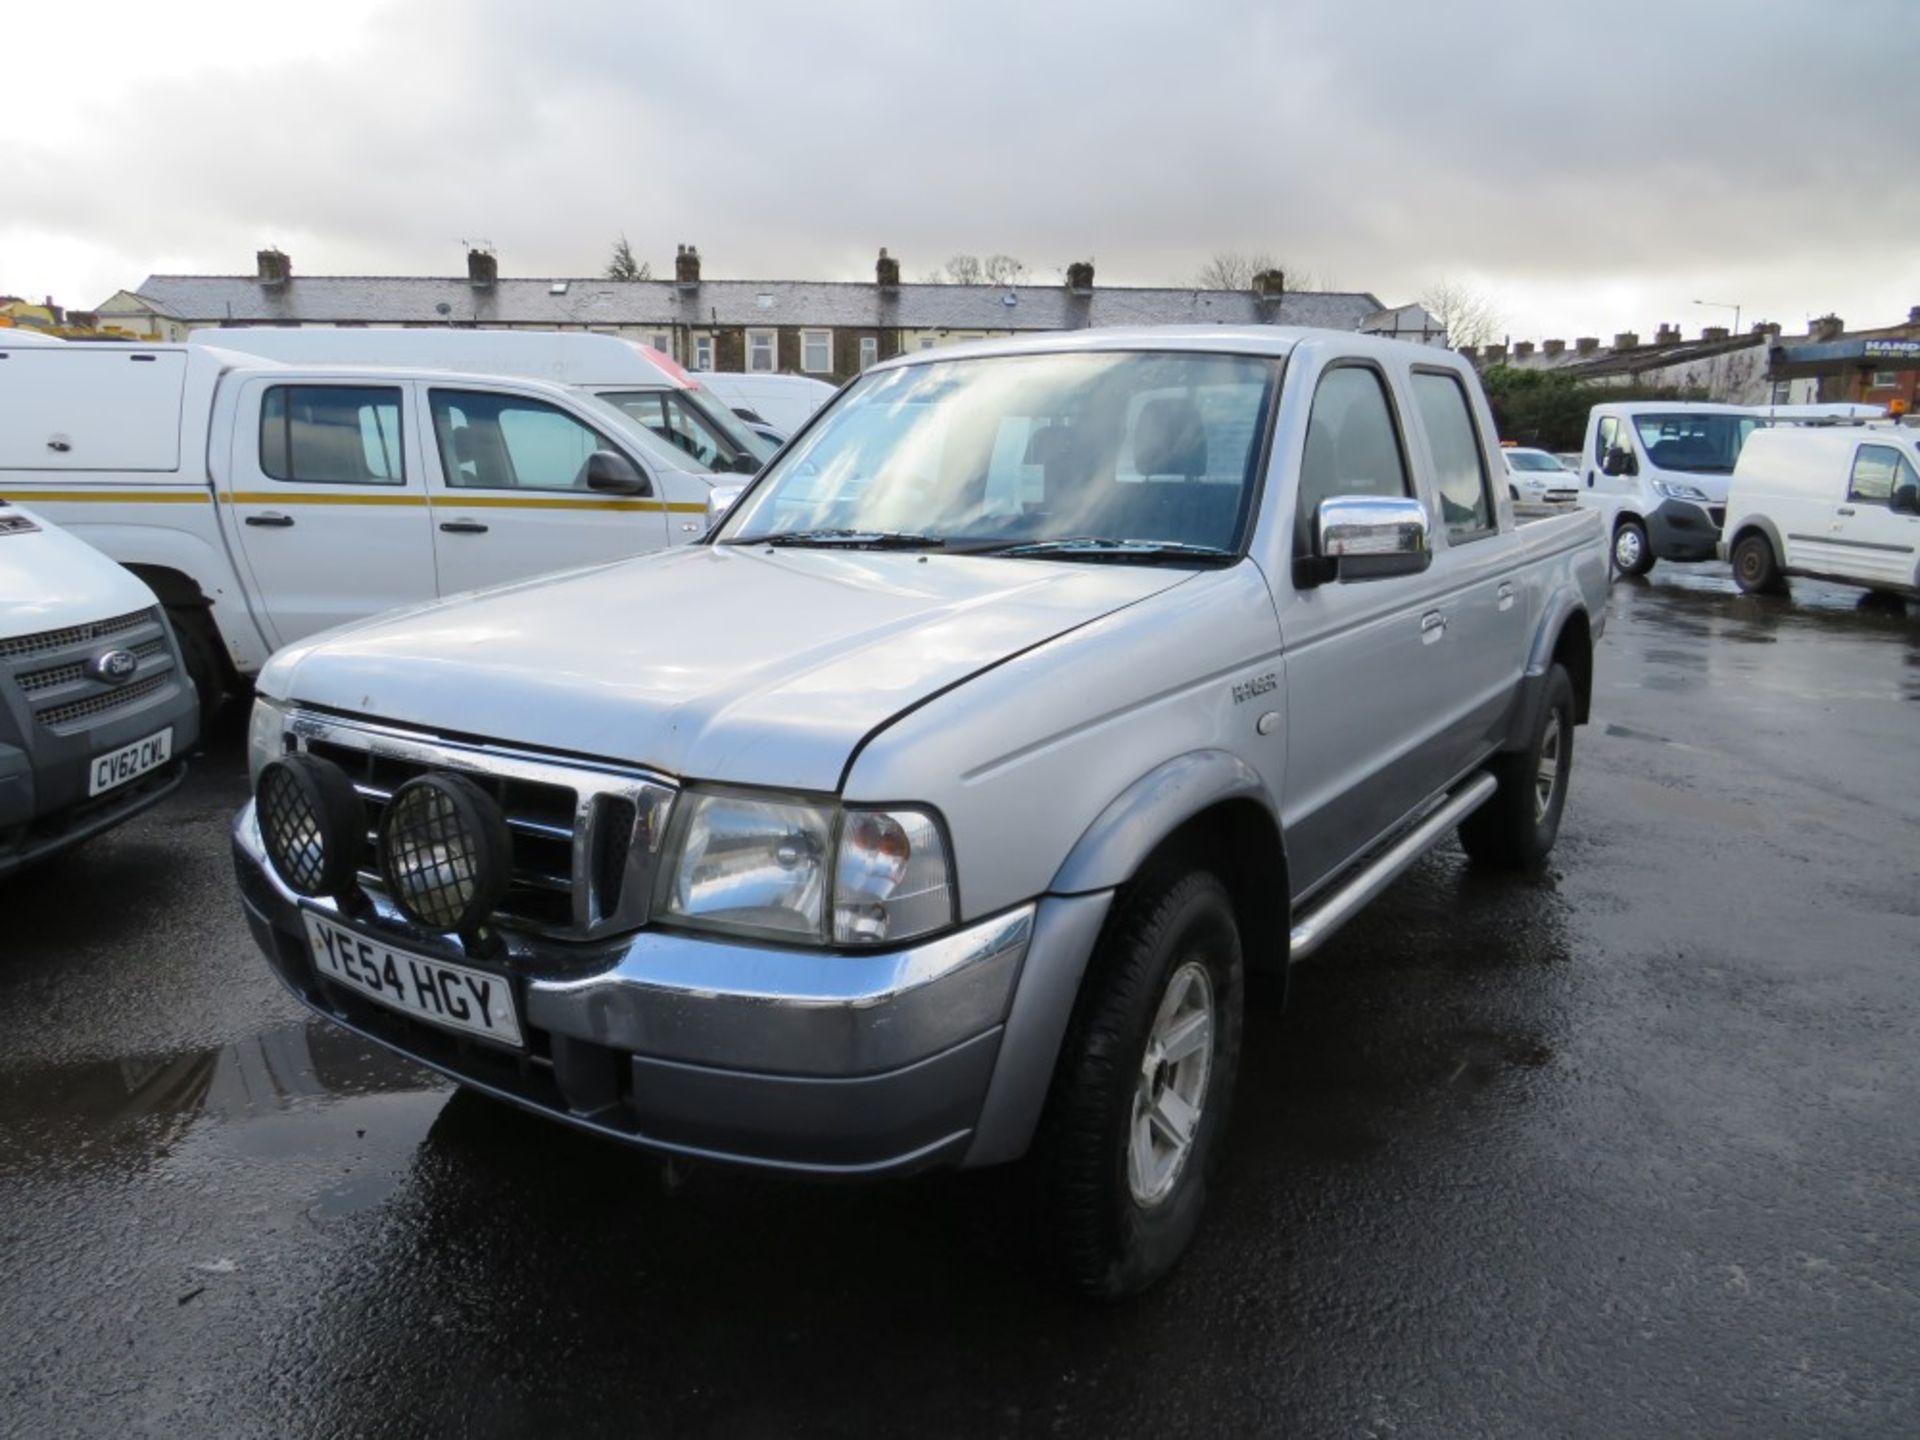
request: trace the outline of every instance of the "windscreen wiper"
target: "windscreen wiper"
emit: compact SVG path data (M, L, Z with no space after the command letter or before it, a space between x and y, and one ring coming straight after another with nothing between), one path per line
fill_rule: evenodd
M945 547L946 541L936 536L907 532L834 528L823 528L739 539L736 544L762 544L774 547L798 547L878 549L928 549Z
M1072 558L1133 560L1162 558L1175 559L1230 560L1237 558L1235 552L1214 546L1168 539L1138 539L1080 536L1020 543L988 552L996 555L1011 557L1038 556L1062 556Z

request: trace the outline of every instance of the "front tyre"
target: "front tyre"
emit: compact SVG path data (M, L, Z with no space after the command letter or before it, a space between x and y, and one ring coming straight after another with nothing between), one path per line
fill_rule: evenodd
M1556 663L1547 674L1545 700L1531 742L1525 750L1500 754L1488 768L1498 782L1496 793L1458 827L1458 838L1470 858L1485 865L1525 871L1542 865L1555 844L1571 775L1575 718L1574 690L1567 670Z
M1197 1227L1230 1107L1241 1043L1243 963L1239 931L1229 894L1214 874L1196 869L1130 888L1105 931L1063 1047L1037 1154L1058 1258L1074 1286L1096 1298L1112 1299L1140 1292L1172 1270Z
M1615 530L1612 548L1613 563L1619 572L1626 575L1643 576L1653 568L1655 559L1644 524L1635 517L1627 517L1620 520Z

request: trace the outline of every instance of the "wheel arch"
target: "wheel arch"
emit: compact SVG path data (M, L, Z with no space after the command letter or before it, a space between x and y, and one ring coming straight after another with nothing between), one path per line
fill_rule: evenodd
M1722 531L1727 537L1727 554L1730 559L1733 548L1750 534L1758 533L1765 536L1773 550L1777 564L1784 568L1786 561L1786 553L1779 530L1772 520L1763 515L1750 514L1742 516Z

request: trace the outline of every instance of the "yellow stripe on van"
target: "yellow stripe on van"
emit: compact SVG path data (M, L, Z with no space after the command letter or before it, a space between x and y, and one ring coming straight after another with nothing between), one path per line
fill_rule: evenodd
M586 499L554 495L534 497L485 496L451 492L435 501L440 508L543 509L606 511L646 511L705 515L708 507L698 502L666 502L644 499ZM268 506L291 505L343 505L403 507L427 507L429 497L413 492L383 493L361 490L334 492L240 491L228 496L231 503ZM0 498L24 503L206 503L208 492L180 490L88 490L0 491Z

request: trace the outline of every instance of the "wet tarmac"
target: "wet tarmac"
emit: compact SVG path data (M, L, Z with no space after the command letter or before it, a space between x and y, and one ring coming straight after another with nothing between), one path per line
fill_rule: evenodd
M1521 883L1471 874L1451 848L1428 858L1296 976L1290 1008L1253 1015L1229 1155L1201 1239L1168 1284L1120 1309L1081 1306L1048 1280L1016 1172L845 1188L671 1167L477 1099L304 1016L255 956L231 892L224 828L245 790L235 716L186 789L136 824L0 889L0 1426L7 1435L728 1434L1914 1435L1920 1418L1920 611L1802 582L1787 601L1744 597L1711 565L1617 584L1563 838L1550 873Z

